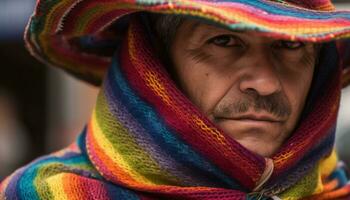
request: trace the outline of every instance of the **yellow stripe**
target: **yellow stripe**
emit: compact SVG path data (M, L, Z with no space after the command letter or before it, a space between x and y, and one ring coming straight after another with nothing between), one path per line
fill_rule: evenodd
M338 158L335 150L333 148L333 150L330 156L329 156L323 160L320 161L320 169L322 177L326 177L330 176L330 175L336 168L338 160Z
M100 127L97 121L96 115L96 111L94 110L92 118L92 124L91 122L92 128L92 132L97 144L98 144L106 155L113 160L113 164L114 163L124 170L125 173L129 174L134 180L129 180L131 181L135 181L139 183L146 184L154 184L148 180L137 172L137 170L131 170L132 168L123 158L121 154L117 151L116 152L113 146L107 138L102 132ZM128 170L126 172L124 169Z
M48 178L46 181L48 186L49 186L51 194L52 194L53 198L53 200L67 200L69 199L64 190L63 181L64 174L61 173Z

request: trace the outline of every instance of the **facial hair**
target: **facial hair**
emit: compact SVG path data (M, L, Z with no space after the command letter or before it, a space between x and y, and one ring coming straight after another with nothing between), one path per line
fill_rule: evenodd
M239 99L232 102L224 102L216 107L218 108L214 110L214 116L222 118L228 118L240 115L245 113L252 109L256 112L262 112L264 111L280 119L287 118L291 113L291 107L290 103L287 98L282 92L273 94L266 96L260 96L257 92L252 90L253 91L247 91L243 97Z

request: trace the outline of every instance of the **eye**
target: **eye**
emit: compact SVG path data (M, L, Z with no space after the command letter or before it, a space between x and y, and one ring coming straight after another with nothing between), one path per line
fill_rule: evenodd
M280 40L282 41L277 41L276 45L274 45L278 48L281 48L289 50L296 50L301 48L305 46L305 43L301 42L287 41L286 41Z
M222 47L228 47L241 46L241 43L239 39L231 35L221 35L213 38L208 41L209 43Z

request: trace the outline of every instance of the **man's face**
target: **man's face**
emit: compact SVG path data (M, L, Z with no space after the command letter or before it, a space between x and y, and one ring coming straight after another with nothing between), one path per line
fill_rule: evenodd
M209 25L192 20L186 20L179 26L170 50L170 54L174 67L173 71L179 86L185 94L206 116L227 134L248 149L256 153L267 157L275 153L295 128L301 113L312 81L315 63L316 51L313 44L278 40L261 36L254 32L234 32L221 28Z

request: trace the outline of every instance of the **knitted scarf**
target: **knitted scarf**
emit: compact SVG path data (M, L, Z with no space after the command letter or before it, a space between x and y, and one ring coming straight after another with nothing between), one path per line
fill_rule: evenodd
M308 100L312 105L307 105L300 123L293 134L270 160L254 154L229 137L204 116L179 90L152 49L147 32L141 23L134 19L130 24L126 38L114 57L114 61L106 75L91 119L79 137L76 143L61 151L39 159L17 171L0 184L0 199L129 199L267 199L271 197L275 199L336 199L350 194L350 186L347 182L342 166L338 165L333 146L340 93L340 70L337 65L334 44L328 44L327 56L322 56ZM273 172L268 181L264 180L266 169L270 168L273 161Z

